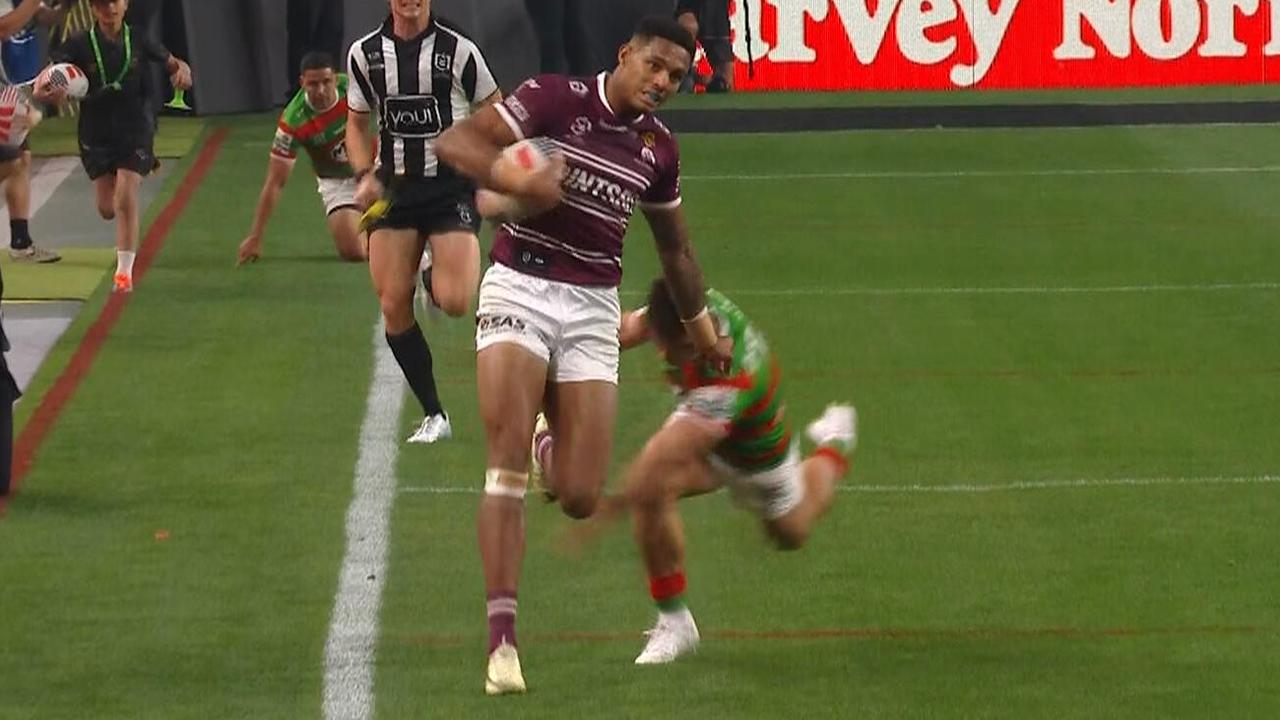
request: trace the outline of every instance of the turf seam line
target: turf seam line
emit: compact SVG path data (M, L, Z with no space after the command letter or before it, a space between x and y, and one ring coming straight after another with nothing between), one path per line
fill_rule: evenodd
M841 492L889 494L902 493L967 494L1058 489L1072 489L1102 487L1146 487L1192 485L1260 485L1280 483L1280 475L1267 474L1254 476L1116 478L1052 480L978 484L972 483L889 485L843 484L837 487ZM401 493L427 494L455 494L472 495L480 493L480 487L454 486L408 486L400 488Z
M704 639L736 641L749 640L801 641L826 640L977 640L987 641L1055 639L1076 640L1127 639L1159 637L1242 636L1270 635L1280 633L1280 627L1265 625L1200 625L1159 627L1079 627L1059 626L1037 627L943 627L891 628L865 627L752 630L733 628L703 628L701 634ZM544 631L523 633L528 641L542 643L599 642L630 642L643 637L641 631ZM470 641L470 637L459 634L438 633L403 636L398 639L401 644L429 646L456 646Z
M981 295L1066 294L1124 294L1174 292L1208 292L1265 291L1280 290L1280 282L1264 281L1234 283L1140 284L1104 286L1049 286L965 287L937 286L882 288L837 287L757 288L730 289L721 291L730 296L755 296L768 297L791 296L845 296ZM642 296L648 291L624 290L619 293L624 296Z
M1280 165L1260 166L1221 166L1170 168L1074 168L1010 170L986 169L967 169L920 171L872 171L797 173L690 174L681 176L681 181L781 181L804 180L877 179L946 179L969 178L1024 177L1069 177L1155 175L1248 174L1266 174L1280 172Z
M374 366L360 433L358 455L354 471L352 499L347 509L345 527L346 544L325 645L325 668L323 684L323 714L326 719L364 719L374 717L374 667L379 629L379 612L385 581L390 534L390 516L397 492L396 466L399 453L399 419L405 398L405 383L385 338L385 330L380 318L372 334Z
M97 317L87 331L67 364L43 397L15 440L10 495L0 498L0 516L4 515L8 504L17 493L24 478L35 461L41 444L57 421L59 415L92 367L95 358L132 297L132 293L112 293L108 297ZM170 199L151 223L140 245L134 268L135 282L140 282L163 246L168 234L179 218L218 157L219 151L229 132L224 126L210 135Z

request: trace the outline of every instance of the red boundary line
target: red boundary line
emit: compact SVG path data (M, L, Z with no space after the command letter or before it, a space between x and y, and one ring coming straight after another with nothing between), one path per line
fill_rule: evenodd
M98 352L130 300L131 294L111 293L99 315L90 327L67 365L49 389L15 441L10 491L7 497L0 497L0 518L4 515L8 503L16 494L23 479L33 465L41 444L56 422L60 413L89 371ZM219 128L207 139L196 159L182 180L174 195L151 224L140 246L134 269L135 281L142 278L161 249L167 236L214 163L228 132L228 128Z

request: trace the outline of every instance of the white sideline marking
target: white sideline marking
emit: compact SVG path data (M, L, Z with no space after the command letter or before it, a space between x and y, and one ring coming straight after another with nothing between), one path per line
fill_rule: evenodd
M869 485L843 484L837 487L844 492L896 494L913 493L991 493L996 492L1124 486L1137 487L1187 485L1239 485L1280 483L1280 475L1260 475L1260 476L1112 478L1030 481L988 484L896 485ZM406 486L399 490L404 493L478 495L481 488L454 486Z
M35 218L40 209L44 206L60 186L74 170L80 166L80 161L76 158L66 157L46 158L33 159L30 174L30 199L28 217ZM7 207L0 202L0 224L7 224L10 218Z
M375 366L360 434L358 456L354 476L354 493L346 517L347 542L325 648L323 711L326 720L364 720L374 716L374 663L378 633L380 604L385 580L391 508L396 494L396 463L400 445L399 419L405 395L405 383L385 339L381 321L375 325L373 336Z
M1176 292L1217 292L1263 290L1280 290L1280 282L1253 282L1247 283L1164 284L1103 286L945 287L907 287L889 288L827 287L764 289L736 289L722 291L729 296L882 296L945 295L1110 294ZM624 296L637 296L646 295L648 291L626 290L619 293Z
M1111 176L1250 174L1263 174L1280 172L1280 165L1240 166L1161 168L1101 168L997 170L969 169L922 171L858 171L814 173L706 174L690 174L681 176L681 181L768 181L811 180L944 179L971 178Z

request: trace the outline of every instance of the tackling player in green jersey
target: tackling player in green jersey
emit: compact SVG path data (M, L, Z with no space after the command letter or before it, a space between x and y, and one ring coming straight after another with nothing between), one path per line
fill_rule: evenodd
M358 228L360 214L354 204L355 183L351 167L347 160L344 141L346 132L348 78L337 72L336 60L324 53L312 52L302 59L300 81L302 87L281 114L271 152L266 179L260 195L249 234L238 247L238 265L258 260L261 254L262 239L269 218L290 175L300 147L310 156L320 195L325 205L328 226L340 259L359 263L367 259L367 241Z
M799 549L834 499L836 484L845 475L856 444L856 412L851 405L831 405L806 431L817 449L802 462L782 398L779 366L763 335L731 301L716 290L707 290L707 304L723 348L733 354L728 371L716 370L699 361L665 282L657 279L651 288L648 305L623 317L619 342L624 349L652 341L668 364L668 378L680 397L676 410L647 443L627 471L624 494L602 504L600 521L629 510L660 616L636 664L667 663L697 647L699 636L692 616L682 600L685 588L683 531L676 505L679 498L711 492L727 485L735 499L761 517L766 532L781 550ZM531 481L542 478L550 461L550 430L541 417L534 441Z

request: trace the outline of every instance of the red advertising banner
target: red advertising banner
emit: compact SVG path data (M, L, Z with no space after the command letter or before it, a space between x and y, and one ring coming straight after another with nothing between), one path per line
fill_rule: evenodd
M731 7L736 90L843 90L1092 88L1213 84L1246 84L1280 80L1280 0L744 0ZM754 62L754 77L748 77L748 43Z

